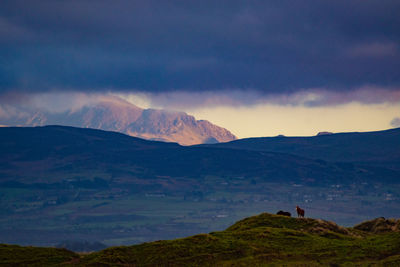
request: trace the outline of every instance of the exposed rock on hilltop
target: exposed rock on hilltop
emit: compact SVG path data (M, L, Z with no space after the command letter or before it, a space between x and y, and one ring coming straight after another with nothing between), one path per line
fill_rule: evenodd
M207 121L201 120L197 120L193 117L183 112L178 112L150 109L145 109L140 116L133 124L128 125L125 132L130 135L147 139L154 140L174 142L177 142L183 145L188 145L204 143L214 143L231 141L237 138L227 130L217 126Z
M367 221L357 225L354 228L358 230L374 233L395 232L400 232L400 219L386 219L382 217L373 220Z
M38 111L31 113L34 115L26 115L30 113L25 111L25 115L21 117L2 119L0 116L0 124L9 125L32 126L39 126L55 124L88 128L92 128L120 132L133 136L153 140L172 142L176 142L182 145L189 145L209 143L227 142L237 139L234 135L225 129L203 120L197 120L192 116L182 112L151 109L142 109L124 100L117 97L102 97L96 104L85 106L77 110L59 113L54 113L42 111Z

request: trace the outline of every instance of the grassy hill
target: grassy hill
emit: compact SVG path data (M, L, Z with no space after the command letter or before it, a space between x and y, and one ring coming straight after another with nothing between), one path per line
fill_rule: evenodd
M159 241L130 246L114 247L78 257L77 255L64 250L44 248L30 248L4 245L0 247L0 253L2 262L15 264L28 262L27 256L34 253L30 264L56 264L86 266L263 266L269 264L296 266L332 266L348 264L398 266L400 262L400 220L379 218L359 224L351 228L344 228L332 222L307 218L294 218L263 213L262 214L244 219L236 223L224 231L202 234L180 239L165 241ZM39 255L52 252L52 256L45 263Z
M79 255L73 252L69 251L65 249L55 248L33 247L24 247L16 245L12 245L0 244L0 266L56 266L62 263L72 263L75 261L79 261Z

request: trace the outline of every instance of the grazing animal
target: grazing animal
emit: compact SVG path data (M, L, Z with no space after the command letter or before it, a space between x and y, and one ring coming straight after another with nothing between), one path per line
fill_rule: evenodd
M298 206L296 206L296 209L298 217L303 217L304 218L305 211Z
M290 212L286 212L281 210L277 212L277 215L281 215L291 217L291 213Z

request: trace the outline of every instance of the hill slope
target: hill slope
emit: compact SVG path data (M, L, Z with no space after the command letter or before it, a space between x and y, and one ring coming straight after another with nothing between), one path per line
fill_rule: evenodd
M320 265L328 266L347 264L358 264L365 265L372 264L385 265L390 264L394 266L400 264L400 220L386 220L381 218L360 224L352 228L346 228L339 226L332 222L307 218L294 218L265 213L239 221L224 231L197 235L185 238L167 241L158 241L139 245L110 248L83 256L78 259L65 251L63 256L58 256L58 263L73 264L80 266L204 266L255 266L268 264L313 266ZM0 249L0 254L4 262L23 263L27 262L26 256L22 254L27 248L2 245ZM397 223L397 227L383 233L374 233L366 225L385 225ZM50 250L45 248L36 248L37 252ZM17 256L11 256L11 253L4 253L14 250ZM49 263L54 263L54 256L49 259ZM54 249L53 254L62 252Z
M112 176L120 172L126 172L146 178L152 176L189 177L193 178L208 175L220 175L250 177L263 177L271 181L291 181L319 183L338 181L345 179L355 181L361 178L374 178L374 173L363 169L362 176L356 167L349 169L340 165L317 161L282 153L241 150L209 147L183 147L173 143L167 143L143 140L117 133L97 130L60 126L47 126L30 128L14 127L0 128L0 180L6 180L11 178L15 181L31 183L38 182L50 183L59 182L63 179L70 178L70 173L84 173L96 170L105 170ZM35 178L31 177L32 171L41 175ZM393 179L390 175L381 178Z
M269 209L293 209L297 204L306 205L307 215L332 219L344 225L351 225L355 222L378 216L394 217L399 211L398 199L400 195L399 172L390 168L310 159L283 153L214 147L187 147L176 144L145 140L114 132L61 126L26 127L14 127L0 128L0 242L31 245L51 246L65 240L78 240L98 241L108 245L132 244L159 239L170 239L218 229L223 229L238 219Z
M99 129L124 133L132 136L146 139L180 143L182 145L189 145L207 143L229 142L237 138L227 130L204 120L197 120L192 116L185 113L172 111L151 109L142 109L120 98L110 96L100 98L93 104L64 112L53 112L42 110L31 110L21 111L15 110L11 115L5 116L0 114L0 124L15 126L26 126L65 125L78 127Z
M400 128L382 131L368 132L341 133L308 137L271 137L249 138L237 140L231 142L212 145L207 146L257 151L263 151L287 153L314 159L320 159L328 161L355 162L363 162L367 163L391 165L394 167L399 166L400 158Z
M306 265L353 264L389 263L400 264L400 228L381 234L375 234L355 228L343 228L332 222L307 218L300 219L263 213L257 216L251 217L238 222L224 231L198 235L183 239L168 241L160 241L127 247L110 248L87 256L81 261L86 264L113 264L120 265L133 264L137 266L154 265L195 266L254 266L260 264L302 264Z
M63 263L68 263L79 260L79 255L70 251L63 249L55 248L33 247L23 247L16 245L12 245L0 244L0 265L5 266L58 266Z

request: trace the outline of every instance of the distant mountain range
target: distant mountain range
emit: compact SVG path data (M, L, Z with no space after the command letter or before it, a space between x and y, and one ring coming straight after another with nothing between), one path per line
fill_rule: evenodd
M336 164L327 163L283 153L243 150L214 147L187 147L172 143L145 140L114 132L62 126L47 126L43 127L8 127L0 128L0 181L11 178L15 181L30 183L41 182L50 183L59 182L70 177L72 173L84 173L100 169L106 172L108 177L118 176L120 182L129 181L133 176L142 179L148 179L161 176L170 178L185 177L190 179L193 186L199 178L209 175L232 177L258 177L272 181L288 181L322 183L328 181L337 181L337 177L349 177L353 179L362 178L357 173L357 169L349 171ZM30 173L39 173L41 177L32 178ZM89 179L95 178L89 175Z
M110 97L103 97L95 104L84 106L76 110L71 110L64 112L52 112L41 110L24 110L24 112L14 112L14 116L0 117L0 125L19 126L65 125L86 128L90 128L121 132L129 135L146 139L170 142L176 142L182 145L188 145L208 143L228 142L237 139L232 133L225 129L215 125L205 120L197 120L192 116L182 112L153 109L142 109L118 97L108 96Z
M52 177L48 182L55 182L56 178L68 177L71 172L78 173L99 168L108 172L111 177L119 173L120 179L125 176L154 177L160 176L197 178L212 175L228 177L232 176L254 178L271 181L291 181L321 184L343 181L382 180L399 182L400 142L400 128L378 132L337 134L309 137L284 137L243 139L227 143L220 144L183 147L177 144L143 140L118 133L98 130L60 126L47 126L45 127L8 127L0 128L0 177L12 177L33 182L29 174L33 172L39 173L44 177Z
M285 153L313 159L318 159L333 162L342 162L361 163L367 165L379 166L383 165L392 169L400 170L400 128L396 128L382 131L368 132L359 132L319 134L320 135L309 137L284 137L286 136L272 137L247 138L225 143L212 145L208 147L214 147L235 149L253 151L263 151Z

